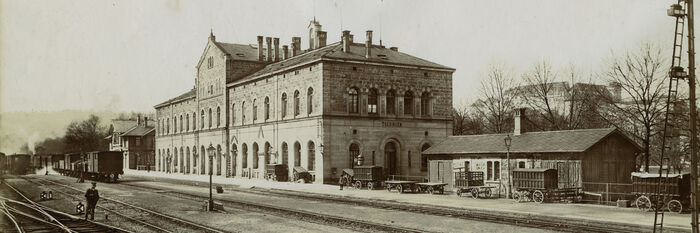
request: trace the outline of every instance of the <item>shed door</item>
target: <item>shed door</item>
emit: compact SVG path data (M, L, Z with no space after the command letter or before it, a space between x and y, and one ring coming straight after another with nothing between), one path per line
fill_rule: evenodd
M429 172L428 170L429 178L429 182L447 183L447 186L445 186L445 191L451 191L453 187L453 177L454 175L452 165L452 161L449 160L445 161L431 160L429 163Z

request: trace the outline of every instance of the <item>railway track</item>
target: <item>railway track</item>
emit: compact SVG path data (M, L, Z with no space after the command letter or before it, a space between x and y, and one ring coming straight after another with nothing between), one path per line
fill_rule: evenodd
M0 212L5 218L9 219L12 224L4 225L0 226L0 232L96 232L106 232L115 233L130 232L125 230L112 226L80 219L65 213L48 208L37 203L26 197L23 193L12 186L3 182L6 188L2 190L0 198Z
M288 218L293 218L302 221L326 225L364 232L405 232L409 233L416 232L428 232L428 231L412 228L398 226L391 224L385 224L332 215L302 210L277 206L254 202L239 200L216 200L229 207L271 214ZM125 183L121 184L157 193L161 195L166 195L200 202L208 200L208 196L170 190L166 190L155 188L136 185ZM45 180L59 185L65 185L57 182Z
M145 227L155 232L211 232L222 233L227 231L217 229L190 221L164 214L158 212L110 198L100 197L100 203L97 207L110 213ZM49 184L51 189L58 193L62 194L66 196L81 200L83 194L82 190L57 182L40 178L30 179L23 177L26 181L46 186Z
M272 195L289 198L331 202L376 208L403 211L438 216L442 216L470 220L482 221L558 231L569 232L617 232L621 233L634 232L648 232L651 226L646 226L631 224L627 224L613 223L601 221L583 221L579 219L570 219L562 217L554 218L548 216L533 214L524 215L520 213L497 212L486 210L469 209L422 204L404 203L400 202L369 199L323 194L307 193L284 190L268 189L261 190L249 189L233 188L232 191L236 192L268 196ZM130 183L125 183L124 185L141 188L156 189ZM673 228L667 228L667 231L673 231Z

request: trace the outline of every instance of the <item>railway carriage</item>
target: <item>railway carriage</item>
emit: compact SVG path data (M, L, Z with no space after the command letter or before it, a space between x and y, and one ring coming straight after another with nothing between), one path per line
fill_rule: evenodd
M53 162L53 169L59 173L59 174L74 177L78 177L82 176L86 179L107 182L116 182L123 173L123 156L122 152L112 151L99 151L95 152L66 154L63 157L53 158L53 161L59 160L57 162Z
M640 173L632 173L633 189L632 194L636 196L635 204L640 210L649 211L658 206L663 209L673 212L680 213L684 210L684 206L689 206L690 202L690 173L663 174L660 178L660 174ZM661 191L662 195L658 195L658 191ZM659 181L662 184L659 188Z

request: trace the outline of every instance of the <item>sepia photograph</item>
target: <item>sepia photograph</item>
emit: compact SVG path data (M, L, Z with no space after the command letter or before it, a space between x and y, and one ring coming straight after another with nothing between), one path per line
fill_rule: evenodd
M499 1L453 0L0 0L0 232L107 232L130 233L173 232L523 232L698 232L698 161L694 0L507 0Z

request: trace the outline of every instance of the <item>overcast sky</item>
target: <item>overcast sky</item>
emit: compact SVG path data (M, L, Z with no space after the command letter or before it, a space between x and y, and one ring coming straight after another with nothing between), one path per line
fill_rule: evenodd
M289 44L292 36L302 36L302 48L307 48L306 27L314 15L328 33L329 44L340 40L341 29L350 30L356 41L365 41L365 30L374 30L374 43L381 37L385 46L396 46L401 51L454 68L453 82L455 103L470 101L477 97L479 81L490 63L499 62L513 67L518 75L534 63L547 58L557 70L571 63L586 71L597 72L611 52L632 49L647 41L670 47L672 43L674 20L666 15L666 8L676 0L533 1L515 0L483 1L335 1L331 0L285 1L134 1L0 0L0 112L31 111L52 111L66 109L128 111L153 111L154 105L188 91L194 84L195 68L212 28L219 42L255 44L257 35L279 37L282 45Z

